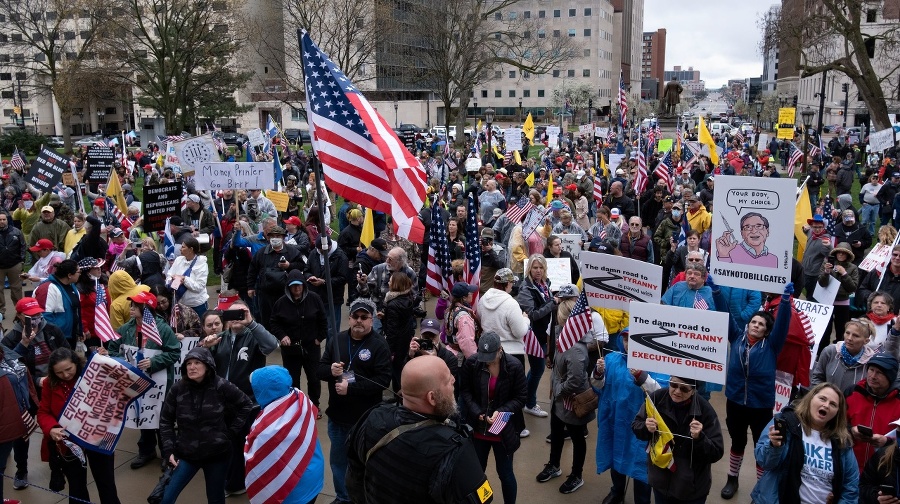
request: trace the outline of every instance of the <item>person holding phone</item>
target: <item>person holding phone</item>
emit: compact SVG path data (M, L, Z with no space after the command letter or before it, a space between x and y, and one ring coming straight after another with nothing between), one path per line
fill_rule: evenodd
M861 474L859 486L860 496L859 502L863 504L900 504L900 475L898 475L898 467L900 467L900 451L896 442L891 442L878 449L874 455L867 461ZM900 420L895 420L889 424L893 427L900 428Z
M895 383L899 368L897 357L888 353L878 353L869 359L865 369L865 378L854 386L851 393L847 394L848 416L854 441L854 451L860 473L869 459L878 448L884 446L888 441L885 435L894 429L889 423L900 417L900 391ZM860 431L859 426L870 427L871 432L864 428Z
M767 426L767 435L760 438L756 445L755 457L765 471L751 493L754 504L796 503L805 504L857 504L859 495L859 471L854 459L847 415L848 404L840 390L835 385L826 382L816 386L798 402L785 407Z

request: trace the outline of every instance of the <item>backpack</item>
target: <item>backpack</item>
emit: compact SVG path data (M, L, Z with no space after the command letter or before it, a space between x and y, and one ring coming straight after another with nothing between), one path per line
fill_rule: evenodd
M476 342L479 340L482 333L482 328L479 317L475 312L463 306L457 305L448 315L448 322L446 325L446 339L448 344L457 344L456 335L455 337L457 331L456 324L457 317L464 312L469 314L473 320L475 328L475 336L474 338Z

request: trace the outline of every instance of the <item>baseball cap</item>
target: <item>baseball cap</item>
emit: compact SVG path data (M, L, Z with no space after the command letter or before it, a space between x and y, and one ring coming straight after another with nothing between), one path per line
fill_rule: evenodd
M518 277L516 276L510 268L502 268L496 272L494 278L495 282L506 283L512 283L518 281Z
M200 202L200 198L199 196L195 194L192 194L188 196L188 198L189 200L195 203L199 203Z
M578 288L573 284L564 284L560 286L557 296L562 299L575 298L579 296Z
M501 347L500 337L495 332L485 332L480 337L477 344L478 349L476 355L478 361L485 363L492 362L496 357L497 353Z
M110 237L119 237L123 235L124 233L121 229L116 227L112 229L109 233Z
M478 286L471 285L465 282L456 282L453 286L451 290L451 295L455 298L461 298L466 296L467 294L472 293L478 290Z
M486 227L482 229L480 237L483 239L488 238L492 240L494 239L494 232L492 228Z
M297 226L301 226L302 225L302 221L296 216L292 216L287 219L283 220L283 223Z
M183 225L183 221L181 217L176 215L177 216L172 216L169 220L170 225L181 226Z
M376 238L371 241L370 246L375 249L382 253L387 251L387 244L385 240L380 238Z
M48 205L41 207L41 213L46 212L55 213L55 211L53 207L49 205Z
M892 172L892 177L896 178L900 178L900 172L894 172L893 174Z
M276 226L267 232L267 236L271 236L276 235L284 236L286 235L286 231L282 228L280 226Z
M156 297L148 292L140 292L136 294L128 297L128 299L138 304L146 305L150 307L151 309L155 309L157 305Z
M94 204L98 206L105 206L105 199L103 198L97 198L94 200Z
M619 217L621 214L620 210L618 208L614 208L610 210L611 217L616 218L614 217Z
M358 311L365 311L371 315L375 313L375 306L373 302L366 298L358 298L350 305L350 313L352 314Z
M431 318L423 319L420 328L422 334L428 333L435 334L440 334L440 323L437 319Z
M49 239L43 238L37 241L34 246L30 247L29 250L33 252L37 252L43 250L54 250L54 245Z
M227 296L223 296L220 294L217 300L217 305L215 309L218 311L223 311L229 309L233 303L239 300L240 298L238 294L231 295Z
M17 302L15 306L16 312L21 313L27 316L33 316L44 312L44 310L35 298L31 297L24 297Z

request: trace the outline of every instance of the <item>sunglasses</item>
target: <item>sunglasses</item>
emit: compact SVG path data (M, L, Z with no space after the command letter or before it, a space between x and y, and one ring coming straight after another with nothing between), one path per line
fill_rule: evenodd
M360 320L364 321L368 320L373 317L367 314L362 314L356 315L358 314L353 314L349 316L351 317L350 318L354 320Z
M676 389L685 394L689 393L693 390L693 386L687 384L681 383L676 383L669 381L669 387L674 390Z

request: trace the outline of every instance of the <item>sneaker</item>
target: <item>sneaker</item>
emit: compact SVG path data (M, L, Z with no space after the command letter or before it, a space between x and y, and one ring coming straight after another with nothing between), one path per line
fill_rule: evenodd
M16 473L14 478L13 487L16 490L21 490L26 488L30 485L27 480L27 473Z
M156 458L155 452L150 454L140 454L130 463L130 468L134 470L141 468Z
M9 499L3 499L3 504L21 504L19 500Z
M561 476L561 471L559 468L548 463L549 464L545 464L544 469L537 475L536 480L541 483L548 481L551 479Z
M523 410L524 412L534 416L543 418L548 416L548 413L542 409L537 403L533 408L524 407Z
M530 431L527 429L523 429L520 433L520 438L526 438L530 436Z
M51 476L49 484L49 489L55 492L60 492L65 488L66 482L64 473L60 470L51 471Z
M563 441L569 440L571 439L569 434L567 430L564 434L563 439ZM545 439L546 443L551 443L551 436L552 435L548 434Z
M561 485L559 489L560 493L567 494L572 493L582 486L584 483L582 478L570 474L565 482Z
M225 494L226 497L241 495L246 493L247 492L246 488L240 488L242 489L231 491L226 491Z

